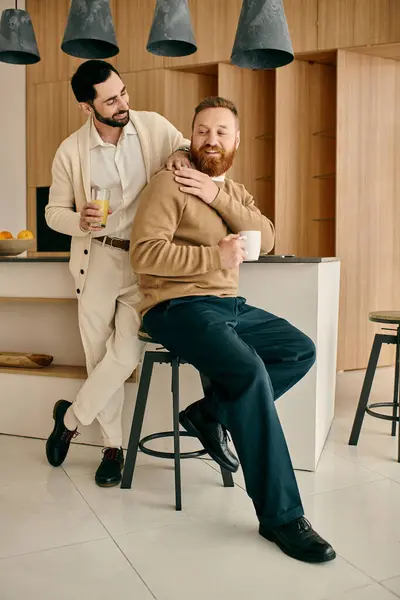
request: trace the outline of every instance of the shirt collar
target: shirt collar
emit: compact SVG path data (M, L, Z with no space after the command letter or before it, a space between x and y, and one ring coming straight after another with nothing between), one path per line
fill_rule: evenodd
M92 117L90 128L90 150L98 146L109 147L114 145L103 141L95 126ZM135 126L130 119L128 123L123 129L122 134L119 140L119 143L123 141L128 135L138 135Z
M218 182L216 181L223 182L225 179L225 174L222 175L213 177L211 177L212 180Z

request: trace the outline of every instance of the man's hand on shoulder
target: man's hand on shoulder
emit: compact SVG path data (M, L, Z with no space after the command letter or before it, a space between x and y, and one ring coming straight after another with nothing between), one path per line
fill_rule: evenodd
M243 242L244 238L238 234L230 234L221 240L218 244L221 263L221 267L223 270L236 268L245 260L246 256L245 245Z
M197 196L207 204L211 204L215 199L218 193L219 189L213 180L207 175L197 170L188 168L182 168L175 171L175 181L180 184L180 191Z
M176 169L186 168L190 169L191 167L190 156L188 152L183 150L178 150L169 156L166 162L166 166L167 170L172 171Z

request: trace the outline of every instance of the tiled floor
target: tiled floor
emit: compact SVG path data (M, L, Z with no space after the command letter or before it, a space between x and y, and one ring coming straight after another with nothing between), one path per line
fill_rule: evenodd
M332 542L338 554L337 561L323 565L307 565L290 559L258 535L252 506L243 488L243 476L237 474L235 489L223 489L216 466L209 461L192 460L183 462L184 512L176 513L173 508L173 472L171 464L141 456L134 490L99 489L92 478L100 457L100 449L74 445L63 468L53 469L46 464L43 441L0 436L0 600L64 600L72 598L91 600L130 598L137 600L267 600L392 600L400 596L400 465L396 462L397 440L390 437L388 423L367 417L358 447L348 447L347 440L363 376L362 371L338 375L336 418L316 474L297 472L307 515L317 530ZM391 398L393 370L383 368L376 376L374 399Z

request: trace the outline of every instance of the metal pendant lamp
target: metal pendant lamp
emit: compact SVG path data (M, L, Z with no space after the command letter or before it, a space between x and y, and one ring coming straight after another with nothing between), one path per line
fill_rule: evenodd
M252 69L271 69L284 66L293 61L294 55L282 0L243 0L241 12L231 57L231 62L237 66Z
M186 56L194 53L197 49L192 26L189 8L187 0L157 0L153 21L147 45L147 50L156 55L174 57Z
M5 9L2 13L0 23L0 61L11 64L28 65L36 63L40 61L40 56L32 23L29 13L24 10L18 9L18 5L16 0L14 9Z
M119 48L117 44L115 31L110 7L109 0L72 0L67 23L61 48L66 54L76 57L86 59L102 59L111 57L119 53Z

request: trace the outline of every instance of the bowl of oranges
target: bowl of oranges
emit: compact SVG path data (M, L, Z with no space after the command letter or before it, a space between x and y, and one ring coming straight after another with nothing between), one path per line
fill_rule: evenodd
M25 229L19 232L16 238L8 231L0 231L0 256L17 256L28 250L33 249L35 246L34 234L30 231Z

